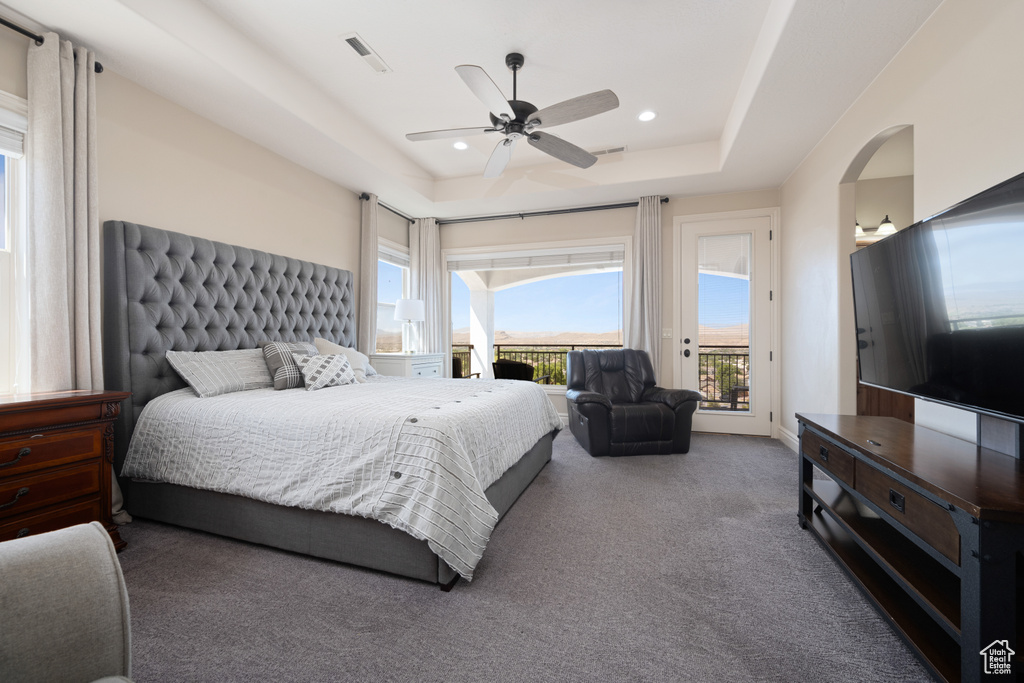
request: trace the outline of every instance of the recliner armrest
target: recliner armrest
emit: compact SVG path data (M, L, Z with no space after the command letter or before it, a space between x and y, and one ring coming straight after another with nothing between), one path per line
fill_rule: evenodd
M611 401L605 396L594 392L582 390L568 390L566 393L566 399L578 404L589 403L593 403L601 405L610 411L612 407Z
M673 410L676 410L679 406L688 401L699 401L704 398L700 392L689 390L675 390L667 389L655 386L647 390L643 395L642 399L646 401L663 403Z

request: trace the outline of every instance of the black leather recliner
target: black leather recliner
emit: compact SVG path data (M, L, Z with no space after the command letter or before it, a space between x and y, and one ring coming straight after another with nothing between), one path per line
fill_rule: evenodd
M689 451L692 417L702 396L699 392L687 390L669 390L655 386L655 374L648 354L644 351L629 349L569 351L567 355L567 397L570 429L583 448L592 456L609 456L685 453Z

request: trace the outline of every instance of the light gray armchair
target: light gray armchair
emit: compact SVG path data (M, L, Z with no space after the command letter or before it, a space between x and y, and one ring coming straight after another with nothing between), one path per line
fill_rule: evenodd
M101 524L93 522L51 532L0 543L0 677L6 683L45 681L49 682L128 681L131 674L131 650L128 596L120 566L111 539Z

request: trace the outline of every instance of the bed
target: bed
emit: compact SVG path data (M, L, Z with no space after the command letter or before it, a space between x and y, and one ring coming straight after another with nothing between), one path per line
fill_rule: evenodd
M220 351L256 348L260 341L310 341L316 336L344 346L354 346L355 330L351 272L121 221L108 221L104 226L104 371L106 388L132 391L115 426L115 471L121 473L132 436L147 405L174 404L177 409L200 406L211 411L220 397L196 399L166 359L166 351ZM358 508L356 514L304 507L269 496L253 497L226 487L189 486L190 479L121 477L126 509L133 515L435 583L448 590L463 576L471 577L473 569L442 559L445 551L419 531L389 519L372 519ZM454 430L453 442L467 437L466 394L501 394L513 391L512 383L473 384L478 380L383 380L362 385L371 393L387 391L386 384L437 383L431 392L425 384L415 384L424 394L422 408L403 403L403 413L391 417L396 434L418 422L414 416L428 411ZM551 442L560 425L548 424L535 439L528 437L514 462L481 491L498 521L551 458ZM273 400L273 389L245 393L258 403ZM282 392L296 406L309 399L290 390ZM346 387L309 393L343 395ZM501 425L491 424L484 431L501 431ZM242 400L233 394L224 403ZM473 450L455 443L454 450Z

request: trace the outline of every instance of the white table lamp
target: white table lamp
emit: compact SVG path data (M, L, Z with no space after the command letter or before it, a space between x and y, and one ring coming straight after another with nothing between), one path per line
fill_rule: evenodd
M420 322L425 321L425 301L418 299L399 299L396 303L394 318L409 324L416 322ZM413 348L405 352L412 353L416 350L417 344L410 344Z

